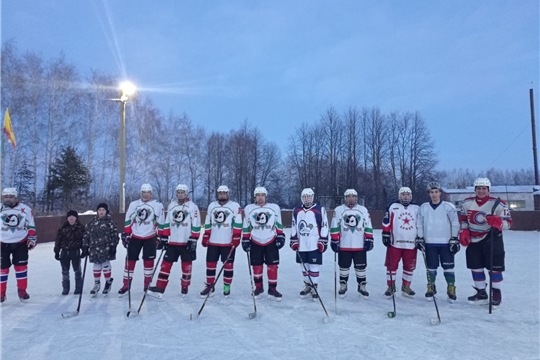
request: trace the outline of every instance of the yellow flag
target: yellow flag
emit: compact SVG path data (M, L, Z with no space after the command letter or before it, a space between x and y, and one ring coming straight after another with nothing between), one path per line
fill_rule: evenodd
M13 131L12 125L8 109L6 107L6 110L4 120L3 131L6 135L8 140L12 145L12 149L16 149L16 140L15 135Z

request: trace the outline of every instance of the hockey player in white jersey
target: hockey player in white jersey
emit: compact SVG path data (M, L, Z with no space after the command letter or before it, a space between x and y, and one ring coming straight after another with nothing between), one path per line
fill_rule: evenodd
M13 264L16 275L18 294L21 301L25 301L29 299L27 291L27 282L28 252L36 246L37 240L36 229L34 221L33 213L30 207L20 202L18 198L18 191L14 188L5 188L2 192L2 203L0 212L0 216L2 220L0 243L1 248L0 281L0 302L4 302L6 299L7 282L10 268Z
M182 272L181 285L181 293L184 297L188 292L188 288L191 282L192 263L196 258L196 249L201 227L200 213L197 205L192 202L188 197L188 187L184 184L179 184L176 188L176 200L172 201L168 207L166 218L158 248L166 250L161 266L156 285L149 288L149 295L160 298L164 292L168 283L170 273L173 263L181 259L181 268Z
M325 208L319 205L314 203L314 194L313 190L309 188L304 188L301 194L302 205L293 210L291 230L290 246L292 250L297 251L296 262L301 264L303 262L307 270L300 264L304 278L304 287L300 294L301 298L306 298L310 296L315 300L318 298L316 289L313 288L309 278L311 279L315 288L318 286L319 274L323 258L322 253L327 250L329 229L327 214Z
M447 295L450 302L456 301L454 262L454 255L460 250L460 246L458 238L459 226L458 216L455 206L449 202L440 200L442 195L440 183L432 182L427 185L431 201L422 204L418 213L416 245L418 250L425 252L429 275L429 281L427 287L427 291L425 295L428 300L433 300L434 294L437 294L436 285L437 270L440 264L444 271L444 275L447 285Z
M357 192L353 189L347 189L344 194L345 204L339 206L335 209L330 229L332 250L338 254L338 261L340 272L340 285L339 294L342 298L346 296L350 267L353 262L356 276L358 293L365 298L369 296L366 286L367 251L373 250L373 231L370 216L368 211L364 206L357 204Z
M206 280L205 287L201 293L201 297L213 296L215 291L215 282L217 263L220 260L225 263L223 275L223 293L227 298L230 294L232 281L233 277L234 263L236 248L240 245L242 230L242 210L239 204L233 201L229 201L229 187L222 185L217 188L217 200L213 202L208 206L202 243L202 247L207 247L206 262Z
M263 187L257 187L254 191L255 203L247 205L244 210L244 219L242 241L242 247L249 255L250 263L253 268L254 283L255 283L254 295L256 299L260 298L264 292L263 281L263 269L265 263L267 265L268 291L268 299L276 301L281 301L282 295L277 289L277 285L279 258L279 250L285 245L285 237L281 220L281 211L278 205L266 202L267 190Z
M144 270L144 291L148 288L150 284L156 255L157 235L162 235L162 230L164 223L164 216L163 205L159 202L152 199L152 188L150 184L143 184L141 187L141 199L131 202L125 216L125 225L122 240L123 244L127 249L127 259L124 271L123 286L118 292L120 296L125 295L131 286L132 276L136 263L139 258L139 254L142 249L142 254Z
M412 280L413 272L416 267L417 252L415 246L415 241L417 234L417 228L416 224L419 205L412 203L412 190L408 187L400 187L398 194L399 199L393 202L388 205L382 225L382 237L383 243L387 248L385 264L387 268L387 282L388 288L385 293L386 298L391 298L396 289L395 285L397 270L400 260L402 260L403 269L402 282L402 295L409 298L413 298L415 293L410 287Z
M484 268L488 269L492 282L492 306L499 306L502 300L501 290L503 279L502 273L505 269L505 254L502 230L507 230L511 227L512 221L508 207L502 200L496 205L497 199L490 196L491 182L486 178L477 178L474 183L475 197L466 198L462 205L460 216L461 229L459 234L460 244L467 246L466 253L467 268L471 269L476 294L468 297L468 301L473 304L485 304L489 303L486 287L486 276L484 272ZM489 234L492 228L494 232L493 240ZM493 262L490 267L492 255Z

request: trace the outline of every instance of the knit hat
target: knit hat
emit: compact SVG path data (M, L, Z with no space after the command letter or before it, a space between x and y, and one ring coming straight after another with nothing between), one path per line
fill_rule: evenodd
M78 219L78 213L74 210L69 210L67 213L66 218L72 216L73 216Z
M108 205L105 203L100 203L99 205L98 203L97 210L99 210L100 208L104 208L108 214L109 212Z

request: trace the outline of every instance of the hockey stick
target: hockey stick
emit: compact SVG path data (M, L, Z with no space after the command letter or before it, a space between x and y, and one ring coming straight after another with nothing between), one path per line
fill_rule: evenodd
M313 289L314 289L317 296L326 315L326 317L322 320L326 323L328 323L329 319L329 315L326 309L318 292L317 288L314 284L305 264L300 256L299 251L300 250L296 249L297 257L300 261L302 265L304 270L307 275Z
M493 258L495 235L495 231L493 227L491 227L490 230L490 241L491 239L490 248L490 262L489 277L490 277L489 284L489 314L492 314L492 300L493 292L492 288L493 262ZM501 201L500 197L498 197L495 202L492 208L491 215L494 215L494 213Z
M78 315L80 311L82 296L84 286L84 282L87 264L88 256L86 256L85 259L83 270L82 281L81 292L79 295L78 305L76 311L71 313L66 314L62 314L62 317L65 318L70 318Z
M231 246L231 250L229 252L226 260L223 264L216 278L215 279L213 284L209 285L211 288L206 297L204 301L195 318L196 319L199 317L203 310L207 301L214 289L215 285L218 281L224 269L224 268L229 261L229 257L230 257L235 248L234 246ZM194 320L194 314L190 314L190 320Z
M334 291L335 309L335 313L336 315L340 315L342 311L337 308L337 272L336 268L337 260L337 254L335 251L334 256Z
M248 316L250 320L255 318L257 314L257 311L255 297L254 291L255 291L252 273L250 262L250 251L247 251L246 254L247 256L249 273L251 285L253 302L254 307L254 311L253 313L249 313Z
M393 318L396 316L396 312L395 293L395 285L392 276L392 272L393 271L389 270L390 280L392 291L393 310L394 311L389 311L387 314L389 318Z
M154 267L151 278L150 283L152 282L156 271L158 267L164 252L164 250L162 247L160 254L160 255ZM144 302L147 295L148 290L149 286L145 289L143 296L143 297L139 306L136 314L138 315L140 312ZM125 315L128 317L131 315L129 310L128 313Z
M435 307L437 315L437 319L433 319L433 318L430 320L432 325L436 325L441 323L441 320L438 307L436 300L436 296L434 292L433 294L433 300ZM428 285L431 285L433 290L435 284L431 283L430 276L428 267L426 254L424 250L423 249L421 250L423 257L426 270L426 274L428 283Z

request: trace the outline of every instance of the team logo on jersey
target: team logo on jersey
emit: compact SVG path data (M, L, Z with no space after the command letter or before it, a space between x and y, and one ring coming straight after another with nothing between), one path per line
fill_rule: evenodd
M138 225L146 224L150 223L146 220L148 219L150 215L150 211L146 208L142 208L138 209L136 214L138 221Z
M215 211L213 215L214 219L214 226L218 225L217 226L219 229L221 226L228 227L229 225L224 223L230 213L229 211L217 210L219 211Z
M259 212L261 213L256 213L252 215L253 220L254 218L255 224L254 229L258 229L265 228L269 229L272 227L269 225L267 225L272 215L270 212Z
M309 224L305 221L303 220L302 219L298 225L298 233L302 236L309 236L311 232L311 231L314 227L314 225L313 224Z
M177 227L182 226L187 226L186 222L185 224L184 222L186 218L188 218L189 213L188 211L178 210L174 210L172 213L172 220L173 225Z
M23 216L18 214L5 214L1 217L4 227L1 229L4 231L8 230L12 232L12 233L16 231L17 230L23 230L23 228L19 226L23 220Z
M471 224L484 225L487 223L486 218L486 213L482 211L480 211L468 210L467 213L468 217L470 220Z
M346 231L350 231L353 233L356 231L360 231L361 229L359 225L360 223L361 217L358 215L351 214L349 215L344 215L343 218L343 223L344 225L343 230Z
M404 230L412 230L415 226L415 220L413 216L410 212L407 211L401 212L398 217L398 221L400 221L400 223L399 227Z

